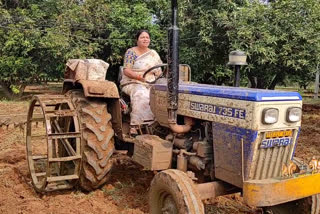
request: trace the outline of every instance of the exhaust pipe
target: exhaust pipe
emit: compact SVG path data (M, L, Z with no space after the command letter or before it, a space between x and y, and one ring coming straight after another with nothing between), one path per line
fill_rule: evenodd
M188 117L184 117L184 125L178 125L177 123L173 123L169 124L170 129L175 133L177 133L181 134L189 132L194 124L194 122L192 118Z
M171 26L168 31L169 46L168 51L168 60L167 58L168 66L168 72L167 89L168 103L167 107L168 113L168 122L169 126L174 133L186 133L190 131L192 127L193 123L192 118L186 117L184 119L184 125L178 125L177 122L178 99L179 77L179 39L178 16L178 5L177 0L172 0L172 11Z
M178 5L177 0L172 0L172 13L171 26L168 31L169 46L168 51L168 56L167 60L168 64L168 74L167 89L168 103L167 107L168 113L168 124L176 124L177 122L178 97L179 67L179 48L178 44L179 36L179 29L177 24L178 20Z

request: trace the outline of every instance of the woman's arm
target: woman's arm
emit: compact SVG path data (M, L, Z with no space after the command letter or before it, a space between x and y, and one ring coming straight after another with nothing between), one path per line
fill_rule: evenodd
M125 73L123 74L132 79L134 79L144 82L144 79L142 74L138 74L137 72L132 71L132 69L128 68L124 68L123 72ZM143 72L143 70L140 71Z
M123 74L128 77L132 79L138 80L140 81L144 81L141 74L137 73L138 72L142 72L144 71L139 71L137 70L133 71L132 68L134 64L137 57L137 55L134 51L133 48L131 48L126 51L124 61L124 65Z

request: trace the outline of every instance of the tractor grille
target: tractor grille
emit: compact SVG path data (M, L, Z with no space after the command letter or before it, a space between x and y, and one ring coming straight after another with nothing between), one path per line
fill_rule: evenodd
M254 159L249 179L257 180L270 178L275 177L281 177L282 164L288 164L292 156L295 147L297 136L298 130L292 130L293 134L292 135L293 139L292 140L293 142L287 146L275 147L263 149L259 148L261 142L264 138L266 133L261 133L259 143L257 143L255 150Z

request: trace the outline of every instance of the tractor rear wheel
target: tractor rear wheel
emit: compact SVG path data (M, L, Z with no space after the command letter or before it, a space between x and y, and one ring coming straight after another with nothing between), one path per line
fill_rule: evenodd
M79 183L81 188L87 191L91 191L98 188L106 182L109 176L109 173L112 167L112 162L111 157L114 151L114 130L112 129L111 116L107 109L107 103L101 101L88 99L84 96L82 91L76 90L68 92L74 105L75 106L79 116L82 133L82 162Z
M264 214L289 214L293 213L306 214L320 214L320 194L318 194L309 197L294 201L269 207L263 208Z
M199 194L192 181L184 172L178 170L170 169L156 174L151 183L149 199L150 214L188 214L204 214L204 207L201 201Z

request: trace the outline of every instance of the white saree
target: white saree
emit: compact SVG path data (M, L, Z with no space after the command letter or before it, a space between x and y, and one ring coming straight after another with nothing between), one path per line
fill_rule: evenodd
M131 106L132 110L130 116L130 125L135 125L148 124L154 121L154 116L152 112L149 104L150 100L150 88L148 84L140 81L136 80L130 78L123 74L120 84L123 86L122 89L123 92L130 96L131 102ZM133 71L143 75L146 70L154 66L162 63L160 58L156 51L150 50L148 52L136 57L131 68L129 68ZM144 78L148 81L153 81L160 71L159 69L149 74Z

